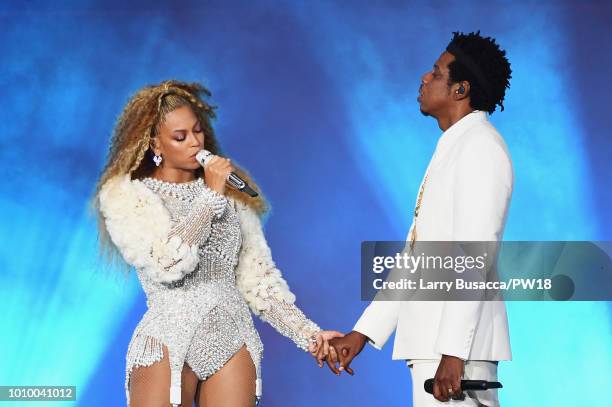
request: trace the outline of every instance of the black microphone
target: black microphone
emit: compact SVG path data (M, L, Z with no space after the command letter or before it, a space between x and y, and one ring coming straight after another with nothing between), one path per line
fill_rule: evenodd
M246 193L247 194L252 197L258 196L258 193L252 189L249 185L236 174L232 172L228 175L227 184L233 188ZM206 165L214 156L211 152L203 149L199 151L196 155L196 159L202 166Z
M503 387L500 382L490 382L483 380L461 380L461 391L474 390L485 390L499 388ZM434 378L425 380L424 384L424 388L427 393L433 394Z

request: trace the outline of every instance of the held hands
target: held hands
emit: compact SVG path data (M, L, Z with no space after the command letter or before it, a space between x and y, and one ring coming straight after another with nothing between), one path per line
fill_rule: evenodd
M319 353L327 355L330 351L329 341L334 338L343 337L344 335L338 331L326 330L322 330L313 334L312 338L316 339L316 344L311 341L307 349L316 360L320 367L322 367L322 362L318 358Z
M361 352L368 338L364 335L356 331L349 332L349 334L333 338L329 340L329 346L327 350L323 349L319 349L316 358L320 367L322 367L322 361L325 360L329 368L334 374L339 375L341 371L345 371L352 376L354 373L350 366L350 362ZM339 362L339 368L335 365Z
M229 175L233 170L230 160L219 156L214 156L204 167L204 175L207 186L220 194L224 194L227 180Z

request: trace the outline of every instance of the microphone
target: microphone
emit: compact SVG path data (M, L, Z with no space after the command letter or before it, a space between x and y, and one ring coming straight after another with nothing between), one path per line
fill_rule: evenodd
M485 390L499 388L503 387L500 382L490 382L483 380L461 380L461 391L474 390ZM427 393L433 394L434 378L425 380L424 384L424 388Z
M236 174L232 172L228 175L227 184L233 188L243 192L247 194L252 197L257 197L258 193L252 189L249 185ZM196 155L196 160L203 166L207 164L214 156L212 153L204 149L199 151Z

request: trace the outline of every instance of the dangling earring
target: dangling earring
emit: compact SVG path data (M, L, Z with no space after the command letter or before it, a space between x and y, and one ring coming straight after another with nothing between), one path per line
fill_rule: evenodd
M154 155L153 160L154 161L156 166L160 166L161 162L162 162L162 158L161 155Z

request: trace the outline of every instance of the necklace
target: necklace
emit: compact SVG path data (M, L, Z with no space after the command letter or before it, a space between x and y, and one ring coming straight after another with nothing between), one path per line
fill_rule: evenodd
M420 210L424 191L427 181L428 177L428 173L426 173L418 195L417 201L414 212L413 223L414 224L410 234L410 248L413 249L417 236L416 228L417 224L417 220ZM480 112L480 110L476 109L467 114L470 114Z
M414 212L413 223L414 224L410 234L410 247L412 251L416 240L417 234L416 232L417 220L421 206L422 200L423 195L426 182L427 182L428 174L426 173L425 177L421 186L418 196L417 201Z
M144 184L155 192L178 199L190 201L200 194L205 187L204 182L202 178L197 178L194 180L182 183L177 183L165 181L150 177L147 177L141 180Z

